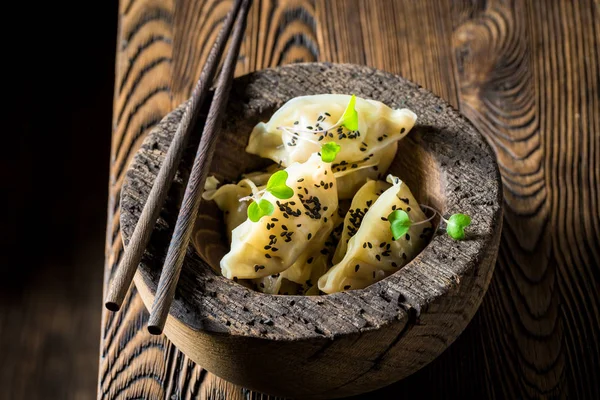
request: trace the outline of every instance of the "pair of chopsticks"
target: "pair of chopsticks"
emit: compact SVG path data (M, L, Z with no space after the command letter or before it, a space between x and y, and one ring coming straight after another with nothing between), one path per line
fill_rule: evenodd
M224 60L206 122L204 127L173 234L158 285L148 324L149 332L157 335L162 333L172 302L186 252L193 230L204 186L212 159L221 125L223 112L228 100L240 47L244 33L251 0L236 0L226 19L213 47L210 52L181 120L125 252L112 280L105 301L106 308L112 311L118 311L129 288L149 240L176 173L187 142L215 75L226 44L233 29L230 46Z

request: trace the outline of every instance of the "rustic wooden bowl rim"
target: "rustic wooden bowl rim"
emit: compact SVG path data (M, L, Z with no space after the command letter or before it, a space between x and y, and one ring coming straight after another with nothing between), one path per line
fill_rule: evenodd
M313 69L318 72L323 86L317 89L327 88L327 79L347 79L347 92L369 97L360 92L360 79L385 79L388 87L392 82L409 94L408 106L416 98L439 111L440 121L452 121L453 126L440 129L432 138L441 142L431 144L435 159L441 163L444 174L484 181L488 184L484 193L470 193L458 186L446 200L445 213L470 211L473 222L471 229L474 234L465 241L458 242L439 232L433 238L431 242L413 261L391 276L364 289L322 296L293 296L267 295L253 291L213 273L209 266L190 249L180 279L199 289L192 292L180 283L170 314L191 329L217 334L282 341L318 338L330 338L373 330L402 318L408 318L426 310L428 304L446 293L459 283L460 277L477 267L479 254L494 242L500 228L502 196L500 176L493 152L485 140L461 114L443 100L419 86L400 77L368 67L348 64L303 63L262 70L235 79L232 99L238 102L237 93L250 93L243 110L254 101L261 107L259 89L268 82L285 81L287 75L298 69ZM146 200L150 187L133 187L138 168L145 168L141 152L156 148L157 136L167 134L172 135L183 110L182 104L162 120L149 134L133 160L123 184L121 203L121 225L123 241L127 243L141 211L141 202ZM168 242L162 243L156 254L146 255L140 266L136 284L140 290L154 295ZM442 254L449 262L440 266L437 276L427 276L421 269L428 259L441 260ZM291 93L282 84L273 89L281 97L280 101L308 93ZM466 159L461 153L468 152L471 163L444 163L449 160ZM449 135L462 146L443 146ZM139 198L131 194L136 191L142 194ZM420 292L421 287L428 287L427 291ZM419 115L420 109L412 109ZM478 166L474 171L473 162Z

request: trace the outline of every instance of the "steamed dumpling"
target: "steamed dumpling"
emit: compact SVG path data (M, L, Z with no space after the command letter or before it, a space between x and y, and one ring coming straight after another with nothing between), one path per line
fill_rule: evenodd
M427 219L406 184L399 179L390 175L387 180L393 185L380 195L363 216L360 226L354 235L349 239L346 252L342 259L320 278L318 284L319 289L327 294L352 289L360 289L382 279L398 270L416 256L425 246L432 228L430 222L411 226L407 234L394 242L387 217L391 212L397 209L406 211L414 224ZM370 181L367 185L373 185ZM367 193L373 193L372 189Z
M338 202L337 192L334 187L335 180L331 168L331 164L322 162L320 156L314 154L304 163L295 163L286 168L288 175L286 184L294 190L293 196L286 200L279 200L267 191L262 197L275 205L275 212L270 216L264 216L257 223L247 219L232 232L231 250L223 258L220 263L222 275L230 279L252 279L280 273L287 269L305 252L313 238L337 210Z
M343 230L333 258L333 263L336 264L340 262L346 253L349 241L357 232L361 225L363 218L370 208L385 190L391 187L391 185L383 181L370 180L361 187L353 198L350 208L346 214L344 219Z
M232 235L232 231L247 219L247 212L248 202L239 200L252 194L252 183L259 188L266 184L270 176L279 169L276 164L262 171L258 171L242 175L242 180L236 184L225 184L217 189L218 180L212 176L208 178L205 187L205 191L202 195L203 199L208 200L214 200L218 207L223 212L228 238L231 244Z
M330 260L335 248L337 241L336 234L341 229L334 229L342 226L342 217L335 211L323 226L311 241L310 245L290 267L281 273L253 280L257 285L258 290L270 294L282 294L289 291L289 288L282 286L287 281L295 283L299 285L305 290L316 288L318 279L326 272L330 265Z
M333 217L338 214L335 211L331 216L311 240L309 245L293 264L283 272L255 280L259 286L259 290L265 293L274 294L280 293L281 284L286 280L293 282L302 286L311 286L315 285L317 281L326 271L326 263L320 262L323 255L321 252L325 248L325 243L332 231L335 223ZM316 274L316 279L311 282L311 275ZM318 267L313 271L314 266ZM264 282L264 286L259 284Z
M298 97L289 101L274 114L269 122L257 124L250 136L247 152L271 159L285 167L295 162L304 162L314 153L319 152L321 145L333 140L340 145L341 149L336 158L336 164L332 166L338 179L338 190L340 199L351 198L367 178L376 179L379 174L384 174L395 155L395 149L391 151L391 145L405 136L415 123L416 115L408 109L395 110L378 101L357 98L355 108L358 114L358 131L350 131L341 126L333 127L343 114L351 98L349 95L324 94ZM360 179L352 175L360 171Z
M348 164L343 165L339 164L333 164L332 168L337 179L338 183L338 197L341 199L352 199L356 192L369 180L377 180L385 176L388 169L395 158L398 146L397 141L389 144L384 148L373 153L374 155L368 161L361 164L360 168L353 169L348 167Z

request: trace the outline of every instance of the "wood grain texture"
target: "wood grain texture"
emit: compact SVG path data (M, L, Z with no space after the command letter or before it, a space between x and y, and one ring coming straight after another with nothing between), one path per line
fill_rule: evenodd
M238 74L286 62L318 60L367 64L402 75L425 86L462 110L489 140L498 154L505 187L505 232L496 272L480 312L456 342L435 361L407 379L376 393L381 399L415 395L432 398L598 398L600 313L599 285L600 211L600 103L599 99L600 5L597 1L460 1L360 0L269 1L255 1L237 69ZM121 4L111 172L106 280L121 253L118 200L125 167L149 129L189 95L214 34L231 2L214 0L173 2L166 0L123 0ZM203 394L242 396L243 390L219 381L188 362L163 338L152 338L142 330L147 315L135 290L126 300L128 306L118 315L103 314L99 397L112 399L130 393L143 398L198 397Z

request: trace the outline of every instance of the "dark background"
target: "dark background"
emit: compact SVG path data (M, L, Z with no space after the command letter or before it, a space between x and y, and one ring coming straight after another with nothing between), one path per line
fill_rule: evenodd
M0 399L96 399L100 329L105 225L108 190L108 175L117 25L117 1L67 2L22 3L4 12L5 22L3 65L9 69L4 75L3 110L2 138L6 138L0 165L4 214L1 220L2 261L0 266Z

